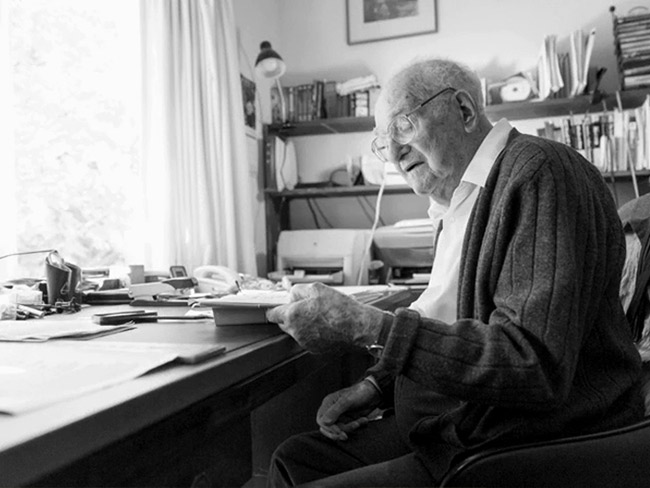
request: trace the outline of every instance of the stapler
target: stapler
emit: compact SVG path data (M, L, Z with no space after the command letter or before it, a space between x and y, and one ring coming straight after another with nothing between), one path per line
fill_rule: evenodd
M179 277L168 279L158 282L131 284L127 290L131 299L130 305L135 306L187 306L189 293L191 293L198 284L197 280L192 277Z

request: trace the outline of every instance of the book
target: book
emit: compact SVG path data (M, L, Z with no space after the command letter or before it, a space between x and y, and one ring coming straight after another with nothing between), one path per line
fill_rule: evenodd
M205 299L197 301L200 307L207 307L212 309L213 314L216 326L239 325L247 325L264 324L268 323L265 312L269 309L289 302L289 291L245 290L237 294L214 299Z
M288 122L294 122L297 120L296 113L296 87L292 86L287 88L288 94L287 102L288 104L288 115L287 113Z
M251 290L244 290L237 294L214 299L203 299L198 301L198 306L212 308L216 326L245 325L267 324L266 312L271 308L289 303L289 291ZM409 293L408 288L389 285L367 285L365 286L333 286L332 288L350 296L364 304L376 306L382 303L390 304L397 299L401 299Z
M381 91L379 87L373 87L368 90L369 98L369 103L368 101L369 107L369 114L370 116L374 116L374 114L375 106L378 100Z
M338 96L336 90L336 81L325 81L323 90L324 106L324 118L335 118L339 116L338 109L338 102L337 100Z
M266 311L272 306L252 305L242 306L233 305L229 306L219 305L212 308L216 327L217 326L246 325L256 325L269 323L266 317Z

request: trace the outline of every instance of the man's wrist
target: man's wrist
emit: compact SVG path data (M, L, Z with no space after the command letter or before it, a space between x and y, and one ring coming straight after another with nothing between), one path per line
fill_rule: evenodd
M378 392L380 396L384 394L376 379L371 375L369 375L365 377L363 381L365 381L371 384L374 389Z
M381 328L379 329L379 333L376 339L375 343L382 346L385 346L396 315L390 312L384 311L382 313L382 319Z
M367 347L375 344L384 345L388 332L383 330L387 327L390 328L394 316L388 312L383 311L374 307L367 306L360 318L360 326L356 329L353 343L361 347Z
M379 320L379 327L377 333L373 342L365 344L365 349L375 360L379 361L384 350L384 347L394 319L394 314L387 312L382 312L381 322Z
M368 353L377 360L379 360L380 359L384 349L383 345L377 343L373 343L365 346Z

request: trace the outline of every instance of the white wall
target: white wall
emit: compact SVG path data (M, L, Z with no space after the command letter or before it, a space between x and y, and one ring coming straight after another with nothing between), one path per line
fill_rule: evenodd
M557 35L559 51L567 51L568 37L573 30L597 28L593 66L605 66L609 69L603 80L603 86L614 90L616 81L610 5L615 5L617 14L623 15L636 6L650 7L649 0L437 0L438 29L436 33L347 46L346 29L346 0L279 0L281 7L281 36L276 43L289 67L284 79L287 83L311 81L315 77L341 79L373 73L382 81L401 64L417 56L444 56L466 63L476 70L482 76L497 80L521 70L534 68L544 35Z
M615 5L617 15L625 15L633 7L642 6L650 10L650 0L437 0L438 29L436 33L354 45L347 45L346 0L236 0L239 28L248 57L254 62L259 42L268 39L287 62L288 69L281 81L286 85L309 82L317 78L341 81L374 73L382 83L398 68L415 57L432 56L448 57L469 64L480 76L497 81L522 70L533 69L545 35L557 35L559 52L567 52L569 34L578 28L586 32L596 27L596 39L591 66L608 68L600 86L610 93L618 88L609 5ZM348 156L356 156L369 152L370 134L349 134L341 136L314 136L295 138L300 181L305 183L327 180L331 171L343 165ZM322 199L318 203L331 221L341 227L370 226L357 200L347 199ZM388 224L397 219L423 215L427 202L414 196L386 197L382 212ZM298 227L314 227L313 218L304 201L296 201L292 206L292 220ZM269 121L268 81L260 80L263 121ZM544 125L539 121L513 123L521 131L534 133L536 127Z
M255 59L259 50L259 45L262 40L280 38L280 17L282 10L279 0L233 0L237 25L239 56L241 74L255 82L258 94L256 107L257 119L257 129L254 137L250 133L247 137L248 162L251 178L257 181L258 192L255 196L256 203L255 230L255 247L257 251L257 265L260 274L264 274L266 270L265 258L266 240L264 202L264 196L262 192L262 176L259 172L259 162L261 146L262 120L270 120L264 116L269 113L270 102L268 96L270 85L269 81L265 79L256 79L254 71Z

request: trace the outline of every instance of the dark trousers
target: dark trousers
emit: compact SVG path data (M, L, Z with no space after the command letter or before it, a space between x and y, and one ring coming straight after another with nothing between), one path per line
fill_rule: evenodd
M373 421L348 436L347 441L332 441L317 431L293 436L279 446L273 456L268 477L268 488L280 488L297 486L306 487L430 487L438 485L419 457L409 447L399 433L395 416L392 415L384 419Z

